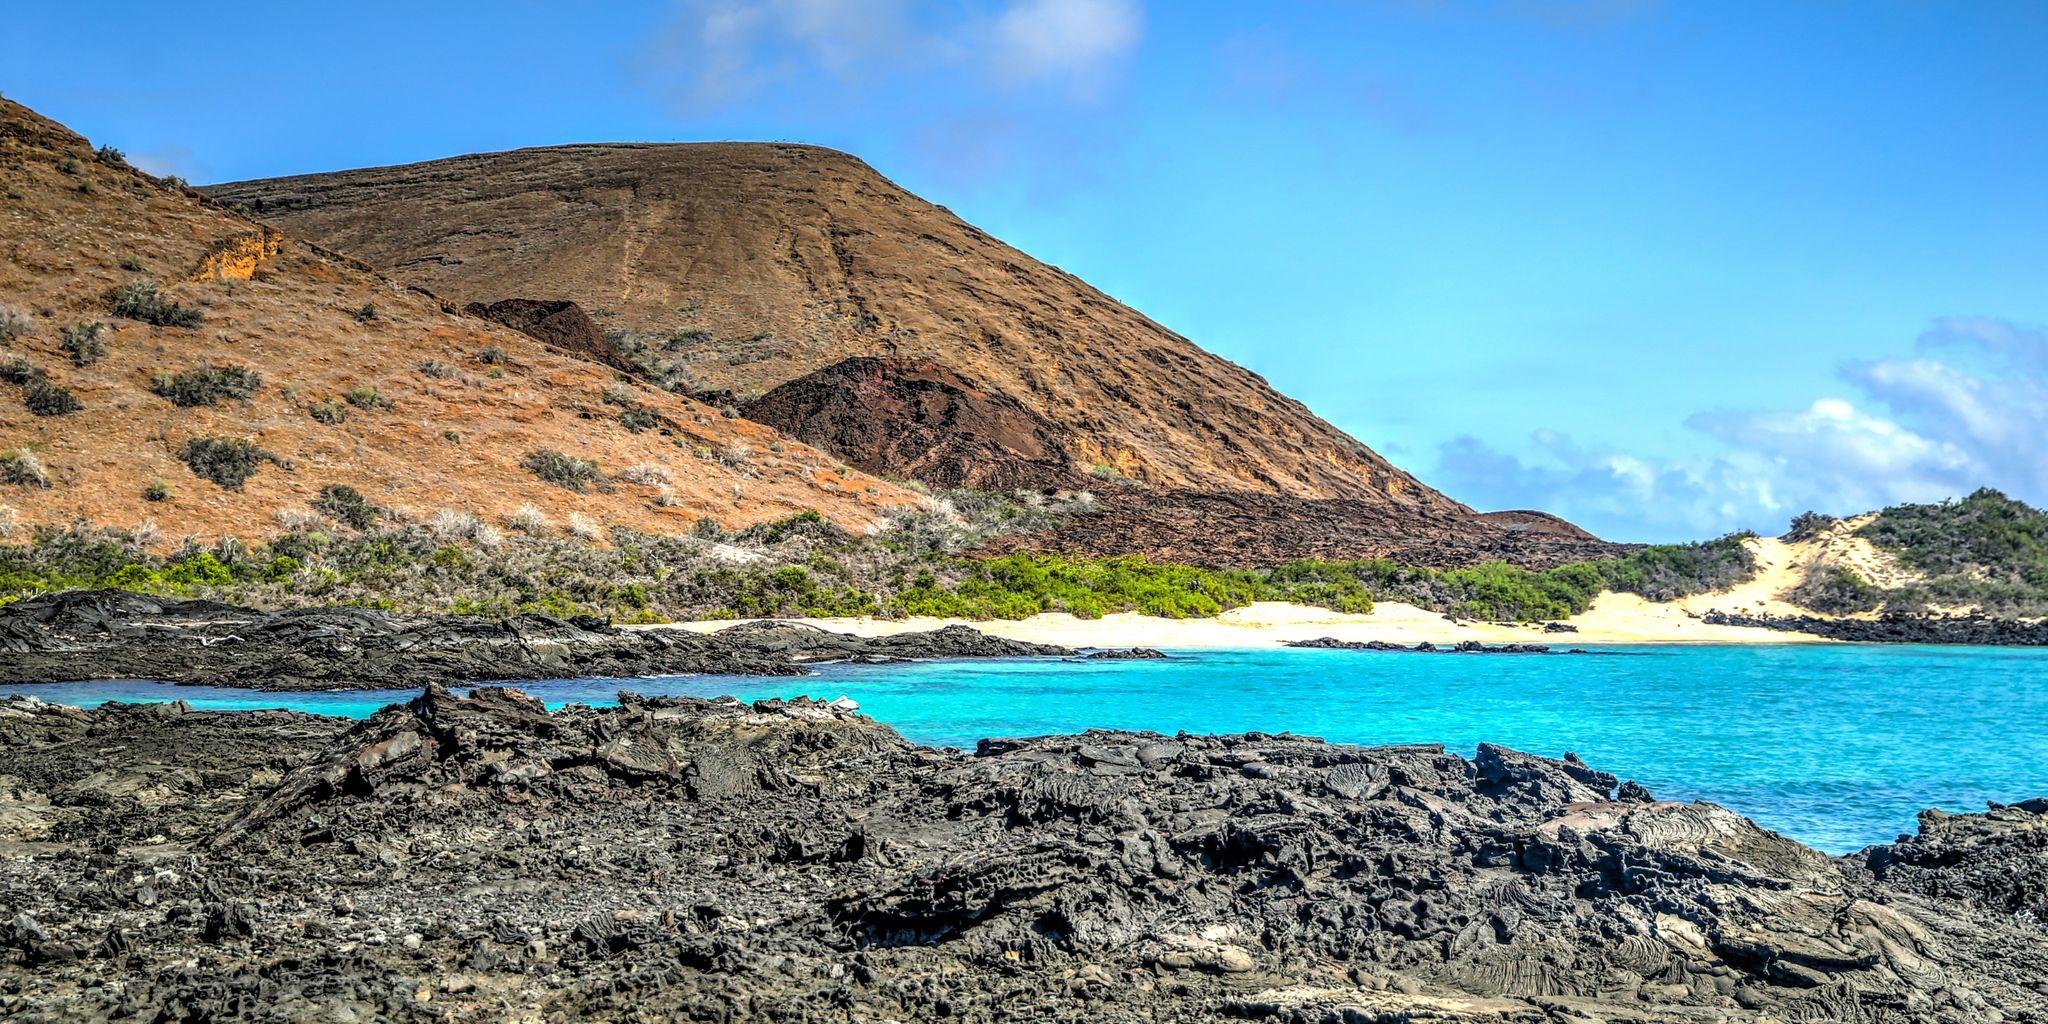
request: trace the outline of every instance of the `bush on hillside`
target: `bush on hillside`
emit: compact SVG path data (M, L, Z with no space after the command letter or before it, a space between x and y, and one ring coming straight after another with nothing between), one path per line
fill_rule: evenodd
M196 309L184 306L163 296L155 283L145 280L136 280L120 286L110 293L107 300L109 311L114 315L159 326L190 328L201 326L203 315Z
M2048 614L2048 514L1986 487L1962 499L1928 504L1905 504L1884 509L1858 533L1924 576L1924 580L1894 602L1977 606L1990 613L2029 616Z
M1836 517L1809 510L1793 517L1786 538L1792 541L1805 541L1817 538L1839 521Z
M394 407L393 403L381 395L376 387L364 385L351 388L343 394L343 398L350 405L360 409L371 410L389 410Z
M82 404L68 389L45 380L38 380L27 388L24 397L25 408L36 416L60 416L81 410Z
M1785 595L1791 603L1824 614L1838 615L1873 611L1884 602L1884 591L1865 580L1853 570L1843 566L1824 566L1809 572L1799 585Z
M345 422L349 415L348 407L340 401L330 398L308 405L306 412L309 416L323 425L336 426Z
M343 484L327 484L310 505L316 511L357 530L370 530L386 511L372 503L354 487Z
M190 440L182 449L179 456L195 474L228 490L239 490L264 462L275 462L278 458L251 440L222 437L206 437Z
M240 365L201 365L175 374L157 373L152 380L151 391L180 407L212 406L224 399L249 399L262 387L263 379L259 371Z
M46 378L43 372L26 358L18 356L0 364L0 382L25 387L33 386Z
M19 448L0 451L0 483L38 488L49 488L51 484L47 472L35 454L26 449Z
M594 485L603 485L604 475L596 461L576 457L551 449L538 449L528 453L522 460L522 466L544 481L572 491L581 492Z
M60 347L77 367L86 367L95 363L107 353L107 345L102 336L103 324L95 321L75 323L60 329Z

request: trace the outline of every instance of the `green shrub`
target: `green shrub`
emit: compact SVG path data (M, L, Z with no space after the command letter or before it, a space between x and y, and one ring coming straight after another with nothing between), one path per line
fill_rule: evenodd
M1794 541L1813 540L1840 520L1835 517L1809 510L1793 517L1786 539Z
M195 474L228 490L239 490L264 462L275 462L278 458L252 441L238 438L206 437L187 441L179 456Z
M163 582L180 587L207 586L212 587L226 586L234 581L233 573L211 553L201 552L187 557L177 562L161 573Z
M68 389L45 380L41 380L29 386L25 393L24 400L26 409L37 416L58 416L78 411L83 406Z
M341 402L331 398L307 406L308 415L320 423L331 426L341 425L349 416L348 408Z
M360 409L373 410L390 410L394 404L381 395L374 386L358 386L350 389L342 395L348 404Z
M1808 573L1801 583L1786 595L1791 603L1824 614L1846 614L1875 610L1884 600L1884 590L1869 583L1851 569L1843 566L1827 566Z
M1994 614L2037 616L2048 614L2048 514L1986 487L1962 499L1930 504L1907 504L1886 508L1857 532L1926 578L1909 592L1888 595L1889 603L1904 605L1930 604L1975 606Z
M17 356L0 365L0 381L17 386L30 387L46 379L44 373L26 358Z
M163 296L154 282L138 280L122 285L109 294L107 301L110 312L114 315L159 326L190 328L200 326L204 316L196 309L184 306Z
M152 478L150 482L146 485L142 493L144 500L150 502L162 502L170 499L173 494L171 486L161 478Z
M107 346L102 337L103 326L99 321L70 324L60 329L60 347L77 367L91 366L106 354Z
M507 356L503 349L497 346L489 346L479 351L477 355L478 361L486 365L500 365L509 361Z
M212 406L224 399L248 399L261 389L263 378L257 370L238 365L201 365L175 374L157 373L152 380L151 391L180 407Z
M355 320L360 323L367 323L378 319L378 310L374 304L366 302L353 314Z
M373 504L355 488L342 484L329 484L323 487L319 495L311 504L314 510L335 520L358 530L370 530L386 511Z
M52 485L46 471L37 457L26 449L0 450L0 483L38 488L48 488Z
M538 449L528 453L522 460L522 466L544 481L579 493L594 485L601 485L605 478L597 462L568 455L552 449Z

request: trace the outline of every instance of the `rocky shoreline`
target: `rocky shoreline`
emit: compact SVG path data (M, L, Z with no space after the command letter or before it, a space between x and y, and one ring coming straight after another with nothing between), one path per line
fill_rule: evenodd
M1554 653L1550 645L1527 643L1488 644L1477 641L1463 641L1452 644L1439 645L1431 642L1422 642L1412 645L1404 645L1381 641L1347 641L1329 637L1304 640L1286 641L1282 646L1305 649L1435 654L1541 654ZM1576 649L1561 653L1585 653Z
M1701 620L1710 625L1744 626L1807 634L1845 642L1991 646L2048 646L2048 620L2032 621L1977 615L1932 616L1926 615L1887 614L1874 619L1841 619L1806 616L1770 617L1708 611Z
M833 661L887 662L939 658L1075 656L1074 649L993 637L964 626L870 638L835 633L794 622L745 622L708 634L671 630L620 629L601 619L526 615L503 619L406 615L356 608L320 608L265 613L209 601L163 599L115 590L67 592L27 599L0 608L0 685L129 678L279 691L416 688L422 685L583 677L622 678L670 674L797 675L805 665Z
M974 754L912 746L888 728L833 704L623 697L619 707L548 710L515 691L484 687L465 699L437 686L362 723L289 712L197 712L175 703L74 709L18 697L0 700L0 1015L18 1021L976 1021L1583 1022L2048 1021L2047 801L1921 819L1919 835L1832 859L1713 805L1669 802L1585 764L1483 745L1469 760L1436 746L1351 747L1288 734L1205 737L1116 732L984 741Z

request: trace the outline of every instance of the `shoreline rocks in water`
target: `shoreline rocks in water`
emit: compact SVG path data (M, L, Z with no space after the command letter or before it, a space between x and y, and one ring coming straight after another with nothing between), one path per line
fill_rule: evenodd
M120 591L70 591L22 600L0 608L0 685L118 678L137 678L282 691L411 688L422 685L574 677L628 677L668 674L798 675L805 664L839 660L888 661L964 657L1072 656L1072 649L993 637L963 626L868 639L788 621L743 622L711 634L674 630L616 628L602 619L522 615L504 619L406 615L359 608L321 608L266 613L208 601L166 599Z
M467 698L436 686L359 724L289 712L199 712L176 704L65 708L23 698L0 699L0 1017L23 1021L294 1020L1089 1021L1433 1021L1449 1024L1838 1021L1902 1024L2048 1020L2048 944L2038 851L2048 847L2048 803L1922 818L1920 836L1832 859L1710 804L1666 802L1591 766L1484 745L1468 760L1434 745L1362 748L1285 735L1178 736L1112 731L983 742L975 754L916 747L866 717L819 702L623 697L620 707L547 710L516 691L484 687Z
M1382 641L1345 641L1330 637L1305 640L1284 641L1282 646L1307 649L1416 653L1497 654L1535 654L1552 653L1552 648L1547 645L1528 643L1509 643L1490 645L1475 641L1461 641L1454 644L1440 645L1426 641L1412 645L1403 645Z
M2048 620L2034 621L1991 617L1979 614L1943 616L1890 613L1873 619L1822 618L1811 616L1753 616L1715 611L1706 612L1701 621L1711 625L1744 626L1803 633L1846 642L1995 646L2048 646Z

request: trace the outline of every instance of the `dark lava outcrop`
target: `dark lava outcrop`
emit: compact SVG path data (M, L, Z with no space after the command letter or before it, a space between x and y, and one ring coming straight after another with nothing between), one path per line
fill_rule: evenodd
M635 365L614 352L595 323L576 302L565 300L506 299L492 303L471 302L464 307L465 313L504 325L538 340L557 350L629 371L638 369Z
M1864 642L2006 646L2048 646L2048 620L2032 621L1975 614L1959 615L1920 615L1892 612L1873 619L1825 618L1810 616L1758 616L1726 613L1717 610L1708 612L1701 618L1708 624L1756 627L1804 633L1841 641Z
M781 384L741 409L744 415L829 452L870 473L916 479L940 486L1003 489L1075 486L1080 478L1060 431L1008 395L965 378L949 368L927 360L891 357L850 358Z
M548 711L514 691L483 689L467 699L433 688L360 724L287 713L202 713L171 704L76 710L13 697L0 705L0 1017L15 1021L909 1021L1660 1022L1967 1022L2048 1020L2048 940L2035 909L2048 816L2032 805L1923 820L1922 837L1832 860L1713 805L1666 802L1583 764L1483 745L1470 760L1431 746L1361 748L1284 735L1202 737L1113 732L984 742L974 755L914 747L864 717L820 703L625 698L619 708Z
M1308 649L1416 653L1540 654L1551 652L1548 645L1524 643L1510 643L1490 645L1475 641L1462 641L1446 645L1423 642L1408 646L1382 641L1346 641L1329 637L1283 642L1283 646Z
M318 608L265 613L209 601L166 599L114 590L67 592L27 599L0 608L0 683L37 683L92 679L133 678L275 690L410 688L427 683L698 673L765 675L800 675L800 663L839 660L1072 655L1069 649L990 637L964 626L864 639L787 622L743 623L709 634L669 629L620 629L601 619L522 615L504 619L406 615L356 608Z

